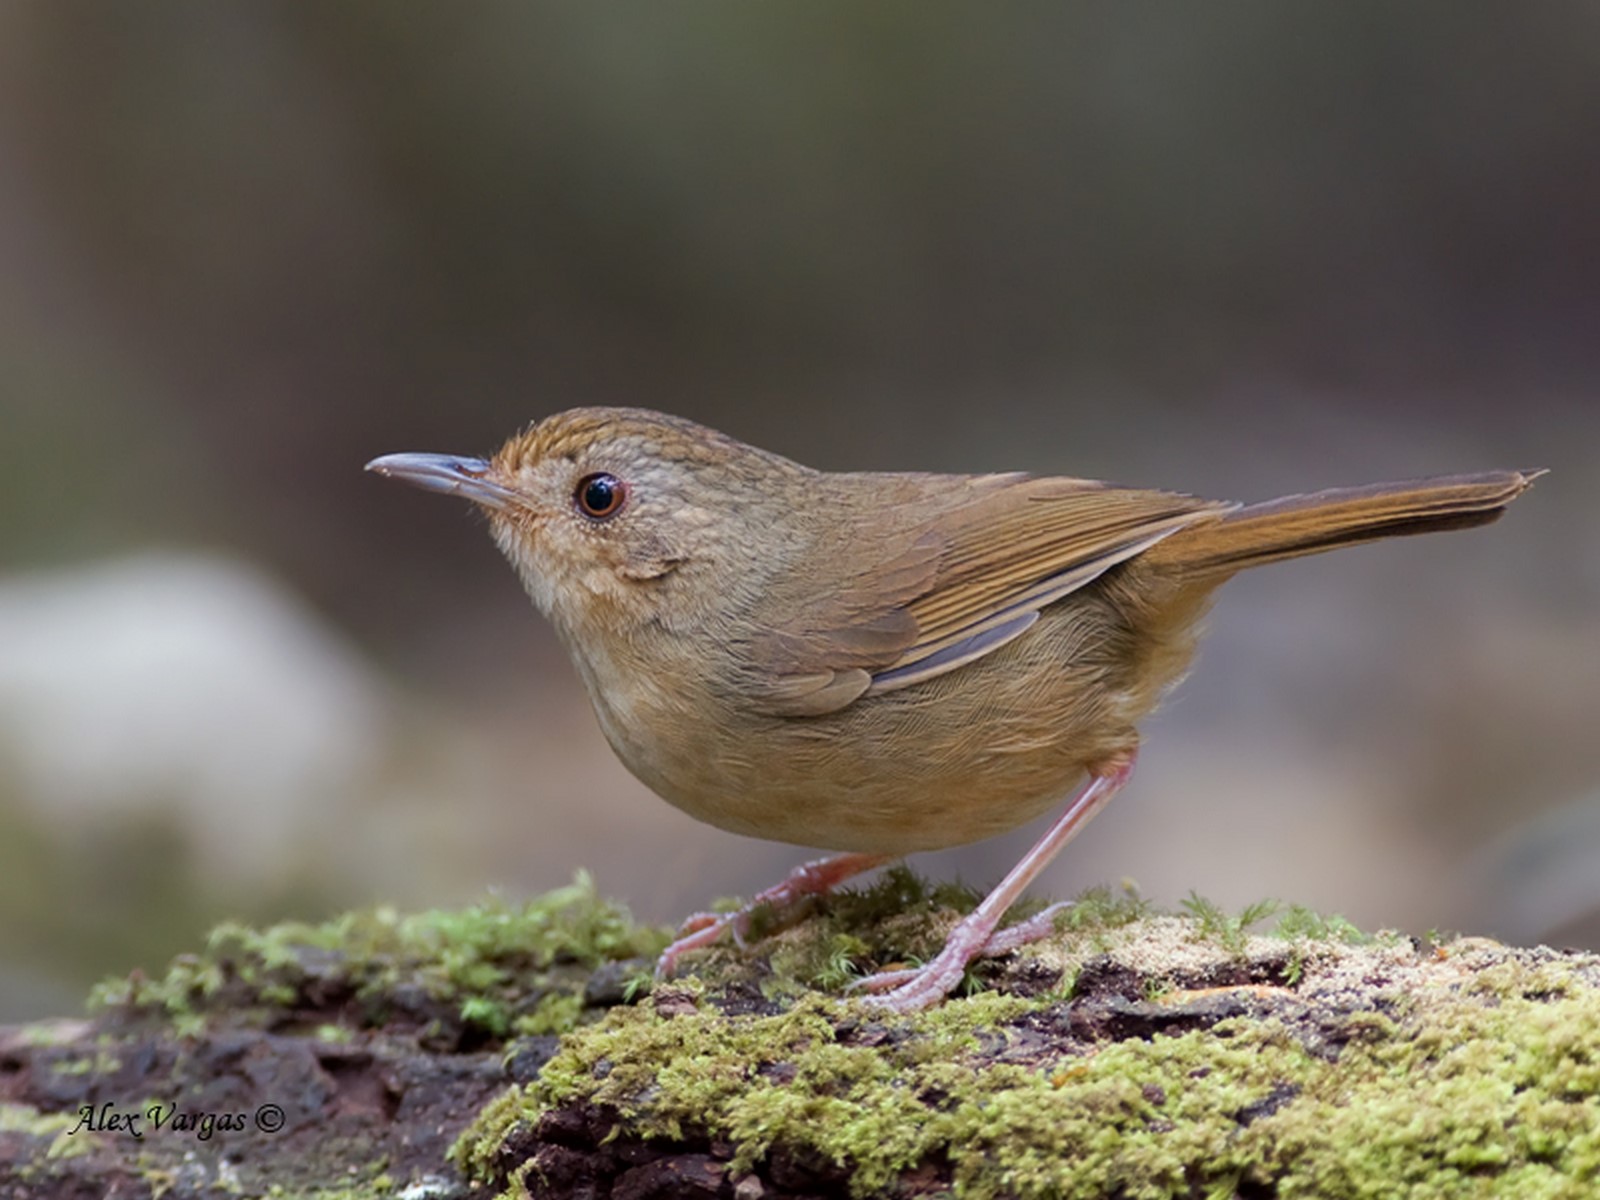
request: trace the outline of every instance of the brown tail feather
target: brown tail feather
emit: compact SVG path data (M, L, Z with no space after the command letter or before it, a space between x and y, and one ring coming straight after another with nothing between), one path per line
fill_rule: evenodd
M1234 510L1218 522L1192 526L1162 541L1142 556L1152 564L1196 574L1225 574L1279 560L1387 537L1474 527L1497 520L1506 506L1544 473L1543 469L1448 476L1291 496Z

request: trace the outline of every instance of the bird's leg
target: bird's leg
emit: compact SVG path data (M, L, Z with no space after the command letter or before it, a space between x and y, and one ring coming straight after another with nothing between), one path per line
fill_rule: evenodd
M1050 933L1054 922L1042 919L1060 909L1048 910L1015 929L996 932L997 923L1034 878L1130 778L1136 755L1130 755L1099 767L1057 821L971 914L955 926L940 953L921 968L871 975L854 986L883 993L868 999L868 1003L904 1013L925 1008L947 995L960 980L968 964L977 957L1004 952Z
M1028 919L995 931L972 959L999 957L1012 952L1023 946L1052 935L1056 932L1056 917L1074 905L1075 901L1060 901L1051 904ZM885 991L910 981L918 976L923 968L906 968L878 973L849 984L846 990L864 989L878 991Z
M723 914L703 913L692 915L680 930L680 936L662 952L654 974L658 980L670 978L682 953L712 945L727 929L741 947L754 912L759 908L783 909L808 896L825 894L847 880L890 861L891 856L850 853L838 855L805 864L795 870L782 882L762 892L736 912Z

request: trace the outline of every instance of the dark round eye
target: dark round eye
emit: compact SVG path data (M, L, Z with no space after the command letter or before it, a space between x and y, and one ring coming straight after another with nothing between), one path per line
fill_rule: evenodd
M577 506L585 516L595 519L605 519L616 515L623 508L627 493L623 482L609 473L596 473L584 477L578 484L574 495Z

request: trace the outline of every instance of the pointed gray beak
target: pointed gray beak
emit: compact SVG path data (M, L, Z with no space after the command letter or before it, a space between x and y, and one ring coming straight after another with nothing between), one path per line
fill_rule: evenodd
M365 465L365 470L402 481L425 490L458 495L490 508L508 509L518 501L515 491L488 477L492 465L485 459L422 453L398 453L377 457Z

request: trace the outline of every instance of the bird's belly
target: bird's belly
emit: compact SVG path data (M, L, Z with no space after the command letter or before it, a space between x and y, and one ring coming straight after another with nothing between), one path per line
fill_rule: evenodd
M698 819L735 833L823 849L898 856L968 844L1004 833L1036 817L1062 800L1083 774L1082 766L1068 766L1064 771L1030 772L1027 778L1001 777L998 772L952 771L941 777L926 773L898 778L847 771L817 771L802 780L773 781L771 771L752 776L746 786L677 792L658 789L665 798Z
M666 800L697 819L735 833L819 848L895 855L967 844L1006 832L1060 803L1088 771L1137 745L1132 714L1098 666L1059 665L1052 672L1019 672L1004 650L977 663L912 688L864 698L836 713L803 719L764 718L701 706L700 713L677 712L671 720L635 713L630 720L597 704L609 741L632 772Z

